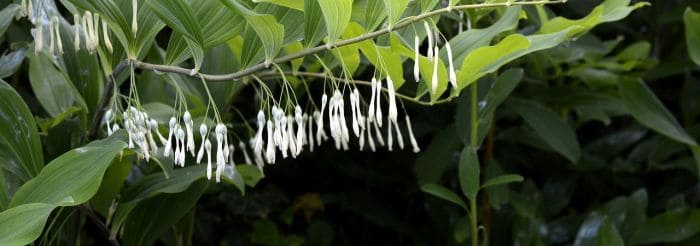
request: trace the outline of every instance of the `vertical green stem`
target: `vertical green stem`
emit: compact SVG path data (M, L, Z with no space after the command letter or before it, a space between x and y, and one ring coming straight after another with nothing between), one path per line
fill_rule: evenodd
M471 86L471 101L470 132L470 144L472 148L476 149L478 142L478 127L479 123L478 114L478 93L477 82L475 81ZM471 238L471 246L478 246L478 219L477 200L475 196L474 198L470 200L470 216Z

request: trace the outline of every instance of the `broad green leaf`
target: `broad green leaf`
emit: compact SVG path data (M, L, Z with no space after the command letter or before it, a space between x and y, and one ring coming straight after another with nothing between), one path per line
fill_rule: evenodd
M30 51L29 56L30 60L29 73L29 77L32 88L39 102L49 115L56 116L66 111L73 106L77 106L87 110L86 105L82 97L66 74L58 69L49 58L44 53L34 54Z
M514 6L507 9L497 22L486 28L482 29L478 29L474 28L458 34L449 41L453 52L454 65L457 68L461 67L465 57L472 51L477 48L488 45L495 36L503 32L511 30L515 28L518 20L521 8L520 6ZM445 59L447 58L446 50L441 52L441 57Z
M123 202L139 201L163 193L177 193L185 190L194 182L205 176L206 172L206 165L200 164L201 165L191 166L174 170L170 178L167 178L164 173L160 172L145 177L136 184L130 187L125 191L121 200Z
M686 43L687 45L689 55L692 61L693 61L698 65L700 65L700 13L694 11L689 7L685 10L683 18L685 26Z
M523 77L524 72L523 69L517 68L519 69L510 69L500 74L498 78L494 82L489 90L485 100L486 105L479 110L479 117L482 121L486 118L490 118L492 114L494 114L498 106L502 104L519 84Z
M34 118L30 110L21 97L11 86L2 80L0 80L0 167L2 176L0 176L0 185L9 196L0 198L0 210L4 210L7 206L11 195L18 189L20 185L28 181L39 173L44 164L42 146L38 134Z
M233 11L242 14L248 24L256 33L260 39L265 51L265 61L269 63L272 61L282 47L284 38L285 28L282 24L278 23L274 16L265 14L260 14L249 9L237 1L235 0L220 0Z
M500 185L516 182L521 182L525 179L521 176L516 174L507 174L505 175L501 175L488 180L483 184L482 184L480 189L483 189L491 186L495 186Z
M445 200L453 203L461 207L467 211L467 207L465 201L456 194L448 189L440 185L436 184L425 184L420 187L422 191L430 194Z
M382 24L382 23L387 17L387 13L385 10L385 4L382 2L385 0L367 0L367 7L365 12L364 27L369 31L373 31Z
M471 200L476 199L479 190L480 180L479 181L480 173L480 166L477 154L475 148L471 146L467 146L461 151L458 167L458 174L460 186L463 193L467 198Z
M26 183L16 192L10 203L10 208L29 203L45 203L60 206L73 206L83 203L91 198L99 188L105 171L111 162L127 145L122 139L126 138L126 132L120 131L105 139L93 142L83 147L74 149L55 159L45 166L37 176Z
M397 23L408 6L409 0L384 0L385 9L386 9L388 16L388 23L390 29L394 24L396 24Z
M244 181L247 186L253 187L263 178L263 174L257 166L251 165L239 165L235 167L237 168L236 169L240 174Z
M147 0L147 4L161 20L174 30L185 37L191 54L195 61L194 72L199 71L203 60L204 38L201 25L196 17L190 4L185 0Z
M683 241L700 232L700 209L675 209L650 218L644 226L637 232L635 243L641 244L664 243L670 243Z
M15 17L20 11L20 5L12 3L12 4L7 5L5 8L0 11L0 37L3 37L9 26L12 21Z
M590 30L598 24L620 20L628 15L633 11L649 4L648 2L639 2L633 5L629 6L630 0L606 0L606 1L594 8L586 17L576 20L572 20L562 17L557 17L544 23L539 32L543 34L559 32L568 28L571 26L579 26L579 29L571 30L569 37L581 34Z
M327 31L328 35L328 43L332 45L334 41L341 37L347 27L349 23L352 12L352 8L353 0L317 0L321 9L324 18Z
M624 242L616 227L608 217L595 213L590 216L583 222L578 231L574 244L575 246L600 245L624 245Z
M286 54L290 54L302 51L304 48L301 42L294 42L285 46L284 49ZM302 57L303 58L298 58L291 61L291 65L293 73L294 72L298 72L303 62L304 58ZM358 64L359 62L359 57L358 59Z
M530 40L525 36L518 34L514 34L508 36L497 44L493 46L483 47L476 49L467 55L463 62L460 70L457 75L458 87L460 87L456 89L461 90L484 75L495 71L502 65L515 58L515 54L528 50L530 48L531 44Z
M301 11L305 11L305 2L302 2L302 0L253 0L253 2L258 3L269 3L282 6L293 9Z
M0 213L0 245L13 246L19 246L29 244L39 237L48 218L51 212L56 206L55 205L40 203L32 203L28 204L25 204L12 208Z
M208 186L209 182L202 180L193 184L185 191L173 194L164 194L145 200L138 204L124 224L123 237L123 241L125 245L150 245L191 210L195 205Z
M320 6L316 0L304 0L304 5L305 9L304 14L304 47L312 47L317 45L326 35L325 22L319 20L323 18Z
M333 49L332 52L338 62L343 68L343 69L349 73L348 76L352 76L358 68L360 64L360 55L358 49L356 45L348 45Z
M697 145L696 141L684 130L674 117L664 106L661 102L647 86L640 79L623 79L618 85L620 96L625 106L635 119L642 124L676 141L690 145Z
M371 40L366 40L354 44L376 68L379 72L380 70L379 76L390 76L394 83L395 88L397 89L401 87L405 81L403 75L403 63L394 61L402 61L400 53L395 51L397 50L393 47L378 46ZM359 36L364 34L367 32L358 23L352 22L348 27L345 34L344 33L343 38L350 38Z
M581 150L574 130L557 115L554 111L535 101L520 99L511 99L508 106L524 118L526 123L552 148L572 162L577 163L581 156Z
M3 55L0 59L0 79L5 78L14 74L19 68L22 64L25 58L25 52L28 50L21 48L12 51Z
M133 160L130 158L123 158L120 160L114 160L107 170L97 193L90 200L91 207L106 218L110 215L110 208L113 202L120 194L124 185L125 181L131 170L133 165L132 164Z

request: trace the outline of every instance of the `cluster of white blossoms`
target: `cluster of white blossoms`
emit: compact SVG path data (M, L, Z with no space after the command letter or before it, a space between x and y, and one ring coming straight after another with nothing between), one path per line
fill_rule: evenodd
M239 141L238 146L248 164L256 164L261 171L265 164L272 164L276 162L278 153L284 158L299 156L306 147L312 153L315 147L332 138L337 150L349 150L352 133L357 139L360 150L365 150L365 142L371 151L375 151L380 146L386 146L389 151L393 150L395 140L399 148L404 149L404 140L398 120L397 100L392 80L388 76L385 83L388 100L388 112L385 123L383 119L382 98L383 80L372 79L372 89L369 103L363 113L362 100L358 89L353 89L350 95L349 112L344 97L340 90L336 89L330 98L326 94L322 94L320 108L310 113L303 112L302 108L297 105L289 113L275 105L270 108L269 116L261 109L256 116L257 129L249 142ZM150 159L162 146L163 156L172 157L176 166L184 167L188 152L198 165L203 162L205 154L207 163L207 178L212 179L213 162L215 162L215 181L220 182L221 174L227 168L236 166L233 153L237 150L229 139L227 127L221 123L212 126L205 123L199 124L200 143L198 149L195 143L194 124L191 114L187 111L180 117L170 117L167 136L162 135L157 121L149 117L147 113L131 106L119 114L114 114L112 110L107 111L103 119L108 136L120 129L125 129L128 134L128 147L137 150L144 159ZM417 153L420 149L414 136L409 115L405 115L405 125L413 151ZM382 128L386 124L386 139L382 134ZM330 134L326 133L326 121ZM252 161L248 153L252 149ZM211 141L216 143L215 149ZM161 143L156 143L156 137Z
M437 32L433 32L428 22L424 21L423 24L428 39L427 56L428 60L432 62L433 68L431 81L431 91L434 93L437 89L439 80L438 77L438 66L440 58L438 56L440 50L437 44L440 36ZM458 88L456 74L453 62L453 53L449 42L446 39L444 47L446 49L448 64L449 80L454 88ZM417 34L414 38L414 49L415 53L413 74L416 82L420 82L420 69L419 65L420 51L419 47L421 42Z
M35 27L31 30L34 36L34 44L35 52L38 53L42 51L45 45L48 45L48 52L51 54L63 55L63 45L60 30L60 20L58 16L49 17L42 11L34 13L33 5L31 0L21 0L19 17L27 17ZM97 49L100 43L100 30L101 28L102 41L108 52L113 53L113 47L109 35L109 29L107 23L100 18L99 14L94 14L87 10L81 17L78 13L73 15L73 33L74 37L73 44L76 51L80 50L81 42L81 35L85 40L85 47L91 54ZM136 33L136 16L135 14L132 23L132 32ZM45 42L46 34L45 29L47 29L49 42ZM136 9L136 0L133 0L134 8L134 12Z

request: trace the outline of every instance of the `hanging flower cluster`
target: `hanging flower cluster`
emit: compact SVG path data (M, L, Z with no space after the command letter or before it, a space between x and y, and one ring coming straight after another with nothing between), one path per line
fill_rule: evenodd
M22 0L20 4L20 13L17 17L27 17L35 27L31 31L34 36L34 43L35 53L43 52L45 45L48 45L48 53L53 54L62 55L64 51L61 36L60 28L61 20L58 16L48 17L44 10L39 10L36 14L31 0ZM73 33L74 37L73 44L76 51L81 49L81 36L84 36L85 47L90 53L94 53L100 44L100 28L102 36L102 42L109 53L113 53L113 46L110 39L108 26L106 22L100 18L99 14L94 14L89 11L85 11L83 15L73 14ZM136 33L136 16L135 14L132 23L132 32ZM134 11L136 11L136 0L133 0ZM44 42L48 33L48 43Z
M436 31L434 32L428 22L424 20L423 25L428 40L427 55L428 60L432 63L433 67L432 75L430 83L432 92L435 93L437 89L439 80L438 77L438 64L440 59L438 56L440 50L437 44L437 41L441 35ZM450 44L446 39L444 47L446 50L448 63L449 81L454 88L458 88L455 69L453 61L453 53ZM414 78L416 82L420 82L420 69L419 65L420 51L419 47L420 43L418 35L414 36L414 50L415 52L413 72Z

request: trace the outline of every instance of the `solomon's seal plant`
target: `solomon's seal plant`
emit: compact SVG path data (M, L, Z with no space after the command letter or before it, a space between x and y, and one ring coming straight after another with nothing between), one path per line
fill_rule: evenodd
M459 206L459 242L488 243L490 217L480 215L478 200L488 204L494 186L523 181L523 176L490 170L482 176L481 168L492 161L495 121L520 117L535 133L512 136L514 142L532 140L529 144L555 153L570 163L588 161L567 121L571 111L604 120L611 111L627 113L645 126L686 145L696 157L700 156L697 144L656 100L640 102L641 98L655 98L644 84L632 78L636 69L647 69L631 51L609 59L605 57L618 42L604 42L594 54L571 54L569 58L548 62L516 63L540 55L554 57L572 44L590 40L590 32L599 24L621 20L648 2L624 0L605 0L577 20L554 16L555 10L572 3L565 0L478 1L472 0L96 0L18 0L4 8L0 31L14 23L8 34L27 26L28 32L12 47L23 50L17 70L26 55L29 62L28 87L37 97L26 104L18 92L4 80L0 85L1 127L15 128L22 139L3 133L0 145L13 151L0 151L2 185L0 191L0 245L53 244L72 216L61 211L76 211L99 229L108 244L152 244L168 230L182 242L194 222L182 222L201 195L231 185L243 193L267 174L274 164L289 165L321 152L342 151L372 155L385 151L422 156L424 165L415 164L420 190ZM618 96L627 103L625 110L600 110L590 105L556 112L529 98L508 98L521 80L530 80L536 88L551 86L538 80L539 76L556 76L556 86L566 87L568 78L597 80L619 75L624 92L609 92L610 83L592 84L587 90L602 94L598 99ZM430 124L430 119L415 117L442 105L458 104L456 122L443 130L454 139L443 149L430 144L420 126ZM439 184L438 178L453 158L457 164L456 176L460 195ZM155 211L146 206L161 197L173 202L172 208ZM141 226L151 215L160 221L141 231ZM508 109L506 117L495 114L501 103ZM659 124L649 115L657 112L666 120ZM173 212L161 220L157 213ZM439 172L419 171L434 166ZM518 213L528 209L521 202ZM581 67L594 60L596 66ZM31 112L43 115L35 119Z

